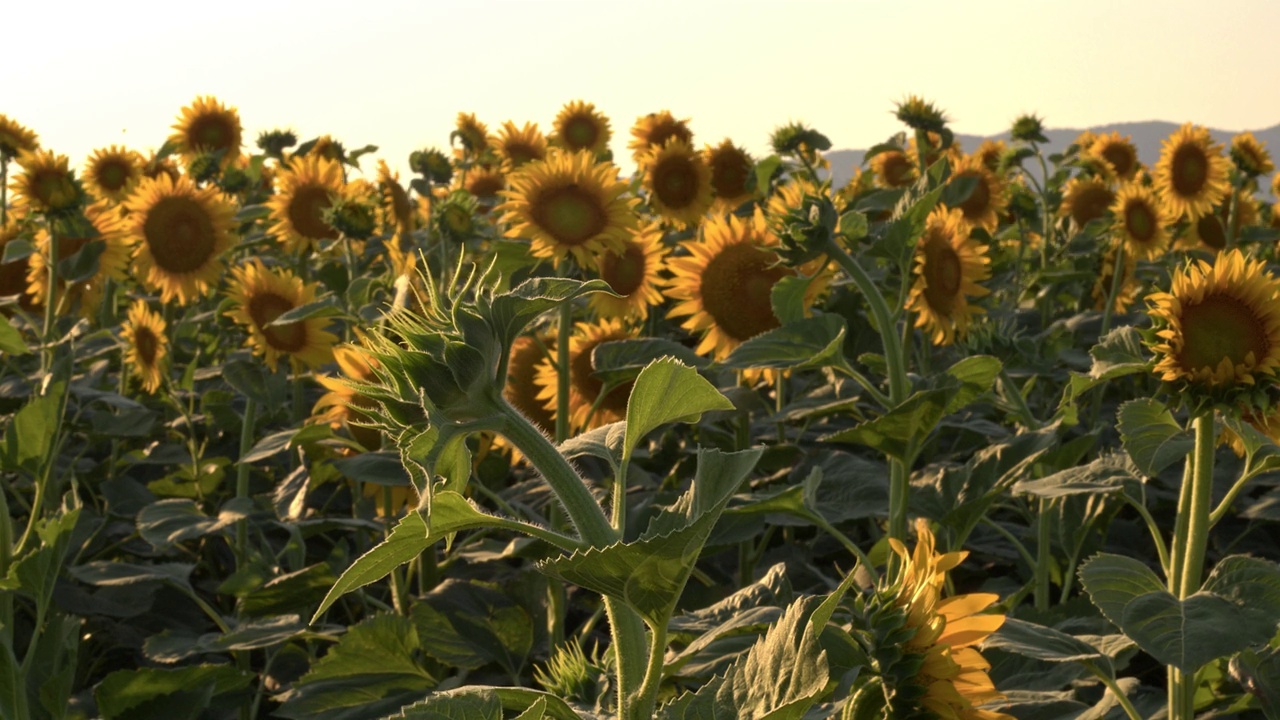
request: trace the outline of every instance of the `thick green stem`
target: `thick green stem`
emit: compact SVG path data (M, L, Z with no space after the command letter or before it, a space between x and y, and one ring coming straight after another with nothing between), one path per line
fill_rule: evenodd
M254 442L254 429L256 410L256 401L251 398L246 398L246 405L241 430L239 460L237 470L236 498L249 498L249 487L250 465L242 460L252 449ZM236 522L235 530L236 544L236 555L238 563L242 566L246 563L248 558L247 553L247 520L243 518ZM196 482L200 482L197 475Z
M566 302L559 307L559 315L556 354L557 380L555 436L557 442L563 442L569 438L570 430L569 419L569 401L571 376L570 359L570 341L572 329L572 303Z
M45 311L43 333L43 339L47 349L43 355L45 363L42 369L48 372L52 367L54 351L53 346L53 332L56 320L58 268L59 234L51 223L48 232L49 239L47 269L47 281L48 285L45 300Z
M1175 549L1174 573L1170 578L1171 591L1181 600L1198 591L1202 579L1210 525L1211 496L1214 465L1214 412L1210 408L1194 418L1195 439L1194 458L1191 472L1184 475L1184 486L1181 493L1175 539L1173 545ZM1171 720L1192 720L1194 716L1195 671L1183 672L1171 667L1169 671L1169 716Z
M1125 241L1118 241L1112 270L1113 274L1104 311L1100 335L1104 336L1109 332L1113 315L1115 303L1123 283L1126 246Z
M664 670L664 660L666 649L666 628L664 627L653 632L652 643L649 649L649 658L642 684L629 708L631 718L651 718L655 716L656 701Z

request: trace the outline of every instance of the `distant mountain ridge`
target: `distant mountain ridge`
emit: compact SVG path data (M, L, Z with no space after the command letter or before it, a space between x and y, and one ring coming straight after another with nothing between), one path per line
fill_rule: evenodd
M1094 126L1087 129L1099 134L1117 132L1122 136L1130 136L1143 163L1151 167L1159 160L1162 142L1182 125L1176 123L1161 121L1119 123ZM834 187L839 188L850 180L856 167L861 166L866 150L843 149L826 152L825 156L831 163ZM1051 129L1044 132L1050 142L1042 147L1046 156L1063 151L1084 129ZM1267 129L1252 131L1254 135L1272 154L1273 161L1280 160L1280 123ZM1010 133L1006 131L998 134L987 136L956 134L955 138L965 152L972 152L986 139L1010 141ZM1229 131L1210 128L1209 132L1213 139L1228 149L1232 137L1242 131ZM1261 186L1262 194L1269 194L1270 178ZM1036 163L1032 161L1024 166L1030 171Z

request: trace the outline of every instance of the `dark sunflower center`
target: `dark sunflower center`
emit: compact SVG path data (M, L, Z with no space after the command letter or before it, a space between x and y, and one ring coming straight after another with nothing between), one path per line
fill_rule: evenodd
M288 204L287 213L293 227L302 237L314 239L332 239L337 237L337 232L323 221L323 211L332 206L328 188L321 185L304 185L296 189Z
M900 187L910 183L913 166L905 154L894 152L887 158L883 166L883 170L885 183L891 187Z
M168 273L186 273L201 269L213 256L216 249L216 233L212 220L200 203L190 197L180 196L170 196L161 199L149 209L144 225L144 238L157 266Z
M1209 161L1202 148L1194 144L1184 144L1175 151L1172 161L1172 185L1178 194L1185 197L1197 196L1206 185Z
M522 142L513 142L506 145L505 151L512 164L513 167L519 167L529 162L542 159L543 155L533 145Z
M616 293L626 296L631 296L644 282L646 267L646 260L643 248L634 244L628 244L622 254L607 253L600 259L600 270L602 278L607 281Z
M967 220L974 221L983 217L989 210L991 203L991 193L983 174L971 170L958 173L956 178L971 177L977 181L969 197L959 207Z
M923 239L925 260L921 271L925 281L924 296L929 306L941 316L950 317L957 301L960 297L963 277L962 265L959 255L945 236L932 232Z
M581 245L603 232L607 225L607 216L598 199L587 190L574 183L569 185L546 192L532 203L531 214L533 221L559 244L571 246Z
M42 204L55 207L70 200L74 193L70 180L66 174L56 169L43 169L36 172L31 181L30 186L35 197Z
M686 156L670 156L653 168L655 194L667 207L677 210L686 208L696 200L698 193L698 177L693 162Z
M1255 364L1261 362L1267 357L1270 347L1262 321L1252 307L1238 299L1224 294L1213 294L1194 305L1184 305L1181 315L1183 345L1178 361L1189 370L1195 371L1205 368L1217 368L1224 358L1234 365L1244 364L1250 353Z
M300 350L306 345L307 335L304 321L297 321L279 326L268 327L270 323L284 313L294 309L294 304L288 299L272 292L263 292L250 298L248 304L249 313L254 322L263 333L268 343L275 349L282 352L292 353Z
M647 138L648 145L658 147L664 146L669 139L677 138L686 143L692 142L692 134L686 127L679 123L664 123L652 129Z
M579 352L572 358L570 374L572 384L588 405L598 405L597 414L610 413L625 416L627 403L633 383L628 382L611 390L604 398L597 403L600 393L603 388L603 382L595 376L591 358L595 347L602 343L625 338L607 336L595 341L584 344Z
M1129 148L1124 145L1118 144L1109 144L1104 147L1101 154L1113 167L1118 175L1122 177L1126 177L1131 173L1135 166L1136 162L1136 158Z
M562 136L566 145L573 150L588 149L595 145L599 136L599 130L596 123L590 117L578 116L569 119L564 125Z
M504 184L503 180L500 176L489 174L481 174L476 176L468 182L469 192L478 197L486 197L495 195L504 188Z
M750 172L750 165L747 159L741 154L735 151L718 153L712 163L712 171L711 184L716 196L720 198L735 198L747 194L747 182Z
M234 129L229 118L219 114L207 114L197 118L192 122L187 134L192 147L201 147L215 150L230 149L234 141Z
M1131 238L1140 243L1146 243L1152 241L1156 235L1157 221L1154 211L1146 202L1140 200L1131 201L1125 206L1124 219L1126 229Z
M90 240L90 238L82 238L60 237L58 240L58 260L61 261L71 257L82 249Z
M1073 200L1070 207L1070 213L1073 219L1077 224L1082 226L1095 219L1105 216L1114 200L1114 193L1104 185L1090 185L1085 187Z
M774 254L745 243L728 245L709 261L701 276L700 289L704 308L722 331L735 340L744 341L780 325L771 308L771 289L781 278L790 274L785 267L771 265L775 259Z
M1226 234L1223 225L1217 216L1213 214L1208 214L1196 221L1196 232L1201 241L1207 246L1216 250L1220 250L1226 247Z
M123 189L129 181L131 167L124 162L116 159L112 159L104 162L98 166L96 174L97 183L105 190L112 192Z
M149 327L143 326L135 328L134 335L134 345L141 364L148 368L155 365L158 347L158 338Z

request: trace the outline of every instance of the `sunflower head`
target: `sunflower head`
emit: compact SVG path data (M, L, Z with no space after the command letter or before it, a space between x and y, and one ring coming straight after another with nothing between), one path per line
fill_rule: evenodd
M570 151L586 150L598 155L606 150L611 136L610 121L605 115L597 110L593 104L579 100L575 100L565 105L553 122L553 132L552 141L557 145Z
M637 163L655 147L661 148L673 137L691 145L693 141L693 135L688 125L688 119L676 119L667 109L656 113L638 117L631 130L632 139L628 144L628 149L632 151L633 158Z
M974 181L973 188L966 199L957 206L965 222L970 228L981 227L994 236L1000 217L1008 203L1008 199L1004 183L997 174L986 167L980 155L970 155L959 161L955 166L949 182L956 182L968 177Z
M945 128L948 119L940 108L916 95L909 95L906 99L897 103L894 112L896 118L913 129L929 132L941 133Z
M478 120L475 113L458 112L455 122L455 129L450 135L451 144L456 141L461 145L462 154L469 156L478 156L489 149L489 133L486 125Z
M190 160L203 153L214 154L223 165L229 164L241 154L242 128L237 109L225 105L212 96L196 97L192 104L183 108L177 123L172 126L175 132L169 139L176 147L179 154Z
M435 148L429 148L412 152L409 159L409 167L428 181L439 184L446 184L450 182L454 173L452 162L443 152Z
M156 152L152 152L144 163L141 170L143 177L151 179L167 176L171 181L176 182L182 177L182 172L172 158L166 155L161 155Z
M555 430L554 411L547 408L545 401L538 398L542 387L537 384L538 371L545 361L555 357L555 338L553 333L545 332L540 334L519 336L513 343L508 356L507 373L503 394L510 404L537 427L549 434ZM550 371L554 377L555 371L553 364Z
M649 308L662 302L663 296L659 287L665 264L666 251L662 241L663 234L660 224L650 223L627 237L621 251L600 253L596 259L596 268L600 277L608 283L617 297L604 293L594 293L588 302L598 317L642 320L647 319Z
M1264 144L1260 141L1250 132L1244 132L1233 137L1231 141L1230 152L1231 159L1240 172L1251 178L1270 173L1274 171L1275 167Z
M94 310L92 301L99 296L108 278L120 281L126 280L131 249L127 242L124 220L115 209L104 201L99 201L85 208L84 223L70 223L58 234L57 262L68 260L91 244L96 245L96 269L91 276L68 278L59 275L59 288L70 287L72 298L82 300L81 311L86 314ZM48 298L48 266L50 261L51 239L48 231L43 228L36 232L35 241L36 252L29 256L28 291L34 302L43 305Z
M1237 249L1217 255L1213 264L1199 260L1173 276L1170 292L1148 294L1149 314L1157 328L1156 363L1154 371L1166 382L1216 391L1246 390L1256 385L1273 383L1280 364L1280 283L1265 269L1262 261L1248 259Z
M871 169L875 176L875 182L877 186L885 188L898 188L908 186L915 182L917 177L917 165L905 151L889 148L876 153L870 160Z
M1059 208L1059 215L1071 219L1077 227L1083 227L1091 221L1105 217L1116 199L1116 194L1106 180L1095 176L1080 175L1068 181L1063 192L1063 199Z
M713 200L711 181L711 171L704 158L687 143L673 137L660 148L654 148L641 159L640 166L643 173L643 184L649 195L649 204L656 213L678 228L695 227L710 208Z
M487 213L492 210L500 193L507 188L507 175L499 166L481 164L473 167L466 172L465 177L461 176L461 187L473 196L479 201L478 208L479 213Z
M969 304L969 298L986 295L989 291L977 283L990 277L990 262L986 246L970 238L970 227L964 218L962 210L939 207L930 214L915 250L915 277L905 308L916 313L915 327L922 328L935 345L947 345L965 334L973 316L985 311Z
M806 125L796 122L792 122L775 129L771 135L770 142L773 149L776 153L784 155L794 155L805 159L812 163L820 158L819 152L829 150L831 146L831 142L825 135Z
M1136 258L1131 254L1126 253L1112 308L1113 313L1124 314L1137 298L1141 289L1141 283L1135 275L1136 265ZM1110 297L1115 281L1117 250L1113 248L1104 253L1100 269L1091 292L1096 310L1104 310Z
M1130 181L1134 179L1142 166L1138 158L1137 150L1132 141L1130 136L1123 136L1114 131L1109 133L1098 136L1088 148L1089 153L1102 159L1109 163L1115 175L1121 180Z
M595 373L592 355L595 348L606 342L632 339L637 335L617 320L605 320L595 323L578 323L570 340L569 361L570 387L569 405L570 427L576 433L626 419L626 408L632 385L630 381L608 388ZM544 401L544 407L554 418L557 411L557 376L552 358L547 357L536 370L536 384L540 388L538 399Z
M357 345L340 345L333 348L333 356L339 367L341 375L337 377L317 374L316 379L327 391L314 406L312 413L313 420L325 422L335 428L346 428L353 438L366 450L375 451L381 448L382 434L378 431L365 425L371 420L366 412L374 406L375 401L360 393L351 385L351 381L367 383L377 380L374 370L377 361L365 354Z
M276 194L267 202L271 210L272 231L289 252L296 252L313 247L319 241L336 239L339 232L326 222L324 213L345 190L341 163L313 154L302 156L296 156L288 163L287 168L276 177Z
M1001 157L1006 153L1006 144L1001 140L984 140L973 153L987 169L994 173L1000 174Z
M165 322L159 313L152 311L144 300L138 299L129 308L122 332L125 343L125 361L139 380L144 392L155 394L162 383L168 367L168 341Z
M274 371L280 358L286 356L312 368L332 360L336 336L326 331L327 318L315 317L277 325L273 323L282 315L315 300L316 284L307 284L287 270L270 270L258 258L232 269L231 285L228 294L235 306L226 314L246 329L250 335L247 345L263 356L269 368Z
M527 122L521 127L517 127L512 121L505 121L497 135L489 139L489 144L502 160L504 169L510 172L530 162L546 159L548 148L546 139L535 124Z
M298 144L298 137L294 131L277 129L260 133L255 144L268 156L274 158L279 161L283 161L286 151Z
M46 150L37 150L19 155L17 161L22 170L10 182L10 188L15 194L14 204L33 212L55 215L64 215L76 212L85 199L85 194L73 171L69 169L67 156L58 155Z
M235 208L214 188L199 188L185 175L175 181L162 174L156 179L144 179L125 204L128 221L127 230L136 249L133 274L149 289L161 291L163 302L175 299L184 305L202 295L219 280L223 267L221 255L233 245L231 230Z
M713 147L708 146L704 150L705 161L710 170L710 180L714 201L713 206L716 211L731 212L755 196L755 188L751 185L753 162L751 156L744 150L735 145L731 140L725 139L720 145Z
M1124 184L1117 193L1110 210L1114 218L1113 233L1117 239L1126 244L1126 254L1134 259L1156 260L1168 250L1170 238L1164 209L1153 189L1139 182L1132 182Z
M1033 114L1024 114L1015 119L1011 129L1011 138L1016 141L1035 143L1047 143L1048 139L1044 134L1044 129L1043 119Z
M1210 212L1229 192L1228 173L1228 161L1222 154L1220 145L1213 142L1207 129L1186 124L1163 142L1161 157L1155 169L1155 183L1172 217L1178 219L1185 217L1194 220Z
M399 181L398 173L393 173L384 160L379 160L377 166L377 184L383 219L383 231L388 234L413 232L415 216L411 199Z
M0 112L0 160L7 161L12 159L25 152L34 152L39 146L37 134Z

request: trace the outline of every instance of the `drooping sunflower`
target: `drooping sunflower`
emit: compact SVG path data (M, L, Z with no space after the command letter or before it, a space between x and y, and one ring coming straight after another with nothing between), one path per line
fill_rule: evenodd
M137 299L129 308L122 332L126 347L124 359L139 379L143 390L154 395L161 385L168 366L168 340L165 321L160 314L150 310L145 300Z
M618 250L636 224L633 206L636 201L625 197L627 186L618 176L617 170L612 164L597 162L592 154L586 152L570 153L553 151L545 161L532 162L509 178L510 189L500 193L506 200L498 209L504 212L500 221L508 225L507 236L531 239L531 255L541 258L554 258L558 263L570 253L580 265L589 265L595 255L608 249Z
M1004 182L984 164L980 156L972 155L953 163L953 171L950 182L955 182L963 178L974 178L976 182L971 193L957 208L968 228L982 227L989 233L994 234L998 225L1000 216L1007 205L1008 200Z
M333 356L339 367L341 378L320 374L315 378L328 392L319 399L313 408L312 419L326 423L336 429L345 429L365 450L376 451L380 449L382 437L379 431L365 426L369 419L367 411L376 406L376 402L357 391L346 381L374 382L376 378L374 370L378 361L361 351L357 346L341 345L333 348Z
M1247 176L1254 177L1270 173L1276 169L1263 142L1259 141L1250 131L1233 136L1229 153L1232 160L1238 169Z
M1006 152L1006 146L1003 140L984 140L973 153L987 169L994 173L999 173L1001 156Z
M1137 298L1141 288L1141 283L1135 275L1136 265L1136 258L1126 252L1117 290L1111 310L1116 313L1125 313ZM1104 253L1100 269L1091 292L1097 310L1105 310L1115 279L1117 250L1113 247Z
M119 146L113 145L107 148L96 150L86 163L83 175L84 182L89 192L96 197L118 203L124 200L142 177L142 169L144 162L140 154L135 151Z
M1247 259L1237 248L1217 256L1213 264L1200 260L1173 276L1170 293L1159 292L1148 295L1149 314L1158 327L1155 372L1166 382L1187 381L1212 387L1252 385L1260 381L1271 382L1280 363L1280 304L1277 300L1280 284L1265 268L1264 261Z
M886 150L878 153L870 159L871 169L875 176L876 186L887 188L905 187L914 183L917 177L917 164L902 150Z
M640 168L643 173L643 185L646 190L651 208L659 215L678 228L696 226L709 209L713 200L711 181L711 171L703 157L688 144L676 138L668 140L661 148L655 148L641 159Z
M398 173L393 173L384 160L378 160L377 186L384 222L383 232L390 234L400 233L407 234L413 231L415 217L412 202L408 194L400 183Z
M163 176L167 176L176 183L182 174L176 163L169 156L161 157L153 150L144 163L141 170L143 177L153 179Z
M69 259L92 241L102 242L102 248L97 260L97 271L90 277L77 282L72 289L72 294L82 301L82 311L89 312L108 278L120 281L126 279L131 250L127 238L124 220L115 209L103 200L86 207L85 216L95 234L61 232L58 237L58 262ZM35 251L28 259L28 292L36 304L44 305L48 296L48 269L50 249L50 235L43 228L35 234ZM67 284L60 279L59 298Z
M213 96L196 97L192 104L183 108L177 123L172 126L175 131L170 137L180 155L189 161L204 153L220 153L220 164L225 167L240 155L242 140L242 126L236 108L224 105Z
M1232 219L1229 198L1216 206L1213 211L1187 223L1183 233L1176 244L1179 249L1206 249L1215 253L1226 248L1228 235L1228 225L1232 225L1230 235L1235 238L1239 238L1241 229L1256 224L1259 220L1259 209L1257 201L1249 190L1242 190L1237 194L1235 215Z
M727 138L715 147L707 146L704 150L705 161L711 172L711 186L714 198L713 208L715 212L730 212L754 197L756 191L749 184L753 162L751 156Z
M495 207L493 199L498 197L501 192L507 188L507 174L499 167L495 165L477 165L459 176L462 187L479 200L478 210L482 213L487 213Z
M976 647L1004 624L1005 615L983 612L999 600L997 594L975 593L943 598L946 575L967 557L967 552L938 553L936 541L925 520L916 520L917 544L912 552L898 539L890 539L891 548L901 559L904 570L898 583L896 603L904 612L906 619L904 628L916 631L903 648L907 652L924 656L915 681L924 691L918 702L922 708L938 717L959 720L1013 720L1012 716L975 707L1004 697L995 687L988 674L990 666Z
M915 251L915 279L905 305L906 309L916 313L915 327L922 328L934 345L948 345L965 334L973 315L983 313L983 309L970 305L969 298L987 295L989 291L977 283L990 277L990 262L986 246L970 238L970 228L964 219L962 209L941 207L934 210L926 220L926 225Z
M476 114L472 113L458 112L455 123L455 130L450 139L457 137L462 143L461 153L455 150L455 155L465 156L469 154L477 156L489 149L489 136L487 126L478 120Z
M1094 141L1086 149L1090 154L1100 157L1110 164L1113 171L1118 178L1123 181L1132 181L1141 168L1136 147L1132 144L1131 136L1121 136L1119 132L1114 131L1096 137Z
M333 195L340 195L344 190L341 164L318 155L309 154L291 159L286 169L278 175L276 193L267 203L271 209L272 231L289 253L297 253L314 247L318 241L338 238L338 232L325 222L323 212L333 204Z
M528 163L546 159L548 148L546 139L534 123L528 122L518 128L512 121L505 121L496 136L490 138L489 142L503 162L503 168L509 172L517 169Z
M69 166L68 157L45 150L36 150L18 155L17 162L23 171L11 179L9 188L14 194L14 205L36 213L60 213L70 211L80 204L83 198L83 193Z
M659 286L666 256L661 225L651 223L626 238L622 252L605 252L597 256L596 267L599 274L622 299L603 293L595 293L590 296L589 302L596 315L603 318L634 319L642 320L647 319L649 308L662 302L663 296Z
M1116 201L1116 193L1112 190L1108 181L1100 177L1080 175L1068 181L1063 191L1063 198L1058 211L1060 216L1070 218L1078 227L1082 227L1090 221L1104 217Z
M603 320L596 323L577 323L570 341L569 360L570 389L569 396L569 425L574 434L625 419L632 382L623 383L602 396L604 382L596 376L592 361L592 352L599 345L607 342L634 338L637 334L616 320ZM541 362L536 371L536 383L540 389L538 397L554 418L557 405L557 376L552 358L547 357Z
M1080 132L1072 142L1072 144L1078 147L1081 151L1088 151L1098 139L1099 135L1091 130L1087 129Z
M1221 145L1212 141L1208 129L1187 123L1163 142L1161 158L1156 166L1154 182L1171 215L1175 220L1184 217L1194 220L1210 212L1229 192L1228 173L1229 162L1222 154Z
M688 317L681 325L687 330L704 334L695 351L721 360L743 342L780 324L772 309L771 290L781 278L796 274L793 270L779 264L779 257L767 247L776 243L759 217L744 219L733 216L711 216L701 227L701 236L681 243L688 255L669 259L668 267L673 275L666 293L677 302L668 313L668 317Z
M38 149L39 145L36 133L0 112L0 159L7 161L25 152L33 152Z
M223 269L222 255L235 243L231 233L235 208L212 187L199 188L186 176L174 181L165 174L156 179L144 179L124 205L128 213L127 231L136 248L133 275L149 289L160 291L164 302L175 300L185 305L203 294L218 281Z
M316 283L307 284L287 270L272 270L255 258L232 270L232 279L228 295L236 306L226 314L247 329L250 335L246 344L262 355L272 372L276 369L279 358L283 355L313 368L333 359L333 346L338 338L324 329L330 321L326 318L314 317L278 326L270 325L280 315L315 300Z
M1113 230L1116 237L1126 244L1126 255L1135 259L1156 260L1167 251L1170 241L1164 209L1153 189L1138 182L1124 184L1117 193L1110 210L1115 219Z
M688 119L678 120L667 109L659 112L639 117L631 129L632 140L628 144L628 149L632 151L633 159L638 163L652 148L664 146L671 138L677 138L692 146L693 135L688 125Z
M610 121L605 115L597 110L593 104L576 99L565 105L553 122L553 142L570 151L586 150L598 155L606 150L611 136Z

